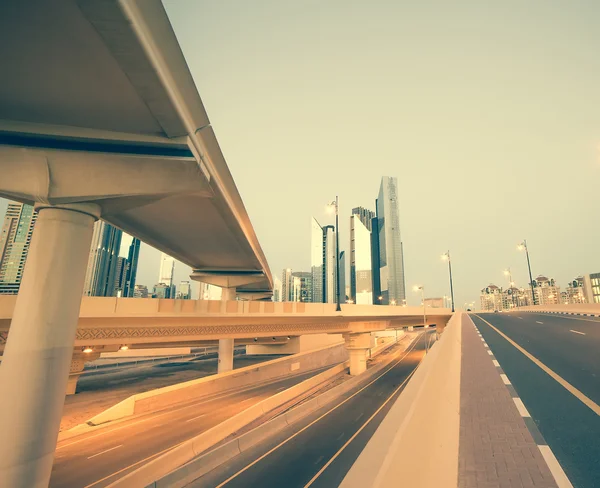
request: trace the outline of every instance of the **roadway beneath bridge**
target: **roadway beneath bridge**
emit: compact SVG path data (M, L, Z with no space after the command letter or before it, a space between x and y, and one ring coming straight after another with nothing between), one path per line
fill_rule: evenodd
M399 346L393 346L385 356L393 358L389 366L366 384L361 385L342 396L340 400L316 411L272 437L262 442L199 479L189 485L195 487L283 487L337 487L402 391L406 381L416 369L430 344L435 338L435 331L421 334L405 352L399 352Z
M50 483L51 488L67 488L80 487L99 488L105 486L169 449L205 431L258 402L294 385L330 367L329 366L294 376L289 376L282 379L250 385L246 388L235 391L228 391L211 396L181 403L161 411L134 417L91 433L66 440L58 443Z
M570 480L575 487L585 487L600 486L600 466L597 461L600 457L600 383L600 319L594 318L540 313L519 312L470 315L531 416ZM517 345L556 374L555 378L546 372L533 360L517 348ZM582 395L590 401L591 408L582 402L577 395ZM562 386L557 379L567 381L571 387Z

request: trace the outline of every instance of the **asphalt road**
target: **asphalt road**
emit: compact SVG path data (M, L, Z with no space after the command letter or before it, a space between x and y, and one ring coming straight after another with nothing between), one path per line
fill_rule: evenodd
M136 468L144 461L149 461L157 455L182 442L193 437L258 402L282 390L290 387L326 368L269 382L251 385L247 389L221 393L210 397L179 404L167 410L135 417L128 421L115 424L93 433L62 441L57 447L50 484L51 488L66 488L101 487L107 485Z
M397 354L393 362L369 383L361 385L344 395L339 401L326 406L219 467L189 485L195 487L262 487L330 487L338 486L403 389L403 383L417 367L424 355L425 348L435 337L435 331L419 336L406 353Z
M61 430L66 430L85 421L126 398L134 394L182 382L193 380L217 373L217 359L216 354L200 357L196 359L142 364L137 366L129 366L122 368L108 368L90 372L82 375L78 382L77 394L66 396L61 423ZM277 358L282 356L257 356L235 355L234 360L234 369L240 368Z
M600 416L505 339L476 315L471 315L473 320L511 382L575 488L600 487ZM479 315L595 403L600 405L600 320L589 317L574 317L551 314L525 313L480 314Z

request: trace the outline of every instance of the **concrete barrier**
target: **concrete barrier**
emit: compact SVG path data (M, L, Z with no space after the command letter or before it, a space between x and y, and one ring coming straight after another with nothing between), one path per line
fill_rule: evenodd
M512 311L540 312L549 313L567 314L574 315L593 316L600 317L600 304L559 304L555 305L541 305L517 307L511 310Z
M458 463L459 435L461 336L461 321L469 317L457 312L449 322L446 331L427 355L370 440L342 482L340 488L395 487L401 479L402 485L414 488L443 487L456 487L458 480Z
M114 483L108 487L144 486L152 488L175 488L182 487L203 475L266 438L337 399L342 395L373 378L388 366L396 357L387 362L382 363L371 368L361 375L350 379L326 392L257 427L251 431L190 461L159 478L155 477L156 481L148 482L150 476L141 478L142 471L148 474L156 473L158 469L163 468L165 463L169 463L171 459L166 460L161 456L149 464L138 469L138 478L132 477L136 472ZM333 368L326 373L331 373L331 377L336 374ZM288 394L290 399L298 395ZM410 345L407 339L406 348ZM301 388L307 392L306 387ZM152 468L151 464L157 465ZM348 363L343 366L347 367Z
M122 488L134 486L183 486L174 484L174 477L185 477L191 468L187 464L202 453L229 436L265 414L306 392L344 371L348 366L347 362L333 367L321 373L258 403L191 439L186 441L110 485L111 488L118 487ZM244 448L248 448L254 436L254 444L262 438L263 433L251 431L252 436L246 438L243 442ZM236 448L229 446L230 450L220 450L214 455L220 458L227 459L224 453L235 455ZM282 427L288 424L284 417L276 417L271 425ZM173 470L184 469L177 475L170 476L170 484L164 484L164 480ZM238 453L241 448L237 438L236 440ZM161 480L161 484L154 484L157 479ZM215 462L212 457L208 466ZM265 431L264 436L269 435Z
M95 426L136 414L140 414L160 410L181 402L207 395L211 395L224 391L280 377L291 373L296 374L342 362L347 360L348 354L345 347L342 343L272 360L223 373L164 387L133 395L88 420L86 424Z

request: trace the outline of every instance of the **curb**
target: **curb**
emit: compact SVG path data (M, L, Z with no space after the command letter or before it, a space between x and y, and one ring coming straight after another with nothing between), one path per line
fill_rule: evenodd
M255 445L270 435L274 434L334 400L364 381L368 380L390 364L393 359L373 367L363 374L352 378L320 395L276 417L248 432L208 452L205 452L220 441L257 418L245 419L249 410L262 409L265 413L298 396L300 392L281 402L274 399L294 388L284 391L257 404L189 441L193 443L193 455L185 461L173 451L184 446L177 447L111 484L109 488L136 486L144 486L148 488L175 488L182 487ZM200 448L196 440L214 430L223 433L228 422L240 424L232 431L224 435L218 440ZM180 461L178 466L166 471L165 464L171 456ZM403 351L409 348L419 336L407 343ZM343 363L344 368L329 377L333 377L345 369L348 363ZM268 402L274 403L263 408L261 404ZM305 381L314 381L317 376ZM325 372L329 373L340 365ZM323 384L324 379L314 386ZM161 470L164 475L155 471ZM390 345L397 343L392 341Z
M546 463L556 483L559 488L573 488L573 486L568 478L548 444L545 440L515 389L483 337L475 323L471 321L478 335L481 339L498 373L502 379L512 398L519 413L523 419L527 428L532 436Z

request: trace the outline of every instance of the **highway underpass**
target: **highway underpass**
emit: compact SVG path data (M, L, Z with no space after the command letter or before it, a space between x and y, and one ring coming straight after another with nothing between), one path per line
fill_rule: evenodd
M405 352L398 346L392 346L383 359L390 361L390 365L365 384L361 384L332 403L316 411L274 436L262 442L192 483L192 487L247 487L251 486L270 487L333 487L338 486L399 395L424 356L426 351L435 340L435 331L428 331L416 338Z

